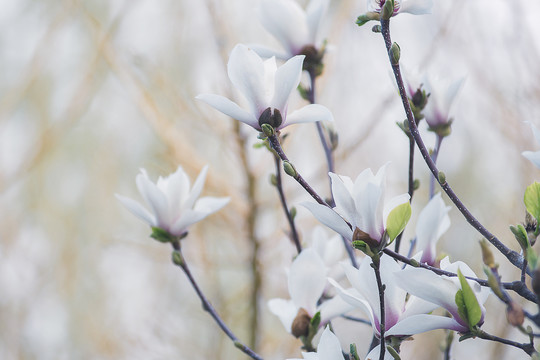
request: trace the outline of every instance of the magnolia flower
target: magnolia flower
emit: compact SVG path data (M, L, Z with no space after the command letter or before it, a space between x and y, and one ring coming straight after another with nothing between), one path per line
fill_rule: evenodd
M328 236L324 228L320 226L316 226L313 231L308 246L316 251L327 267L330 268L337 264L343 257L344 253L344 249L341 237L337 234L331 237Z
M530 161L538 168L540 168L540 151L535 152L529 151L525 151L521 154ZM534 124L530 123L529 123L532 129L534 137L535 137L536 141L540 144L540 131Z
M337 337L332 333L328 327L326 327L322 334L318 344L316 353L311 352L307 353L305 352L301 352L304 360L343 360L343 356L341 346L339 341ZM286 359L289 360L302 360L302 359Z
M416 320L406 318L403 322L403 327L408 327L415 330L418 333L436 329L449 329L464 333L469 331L468 321L460 316L456 302L456 293L462 288L458 277L450 277L438 275L429 270L421 268L407 268L402 271L395 273L399 286L411 294L432 303L445 309L452 315L452 318L434 315L419 315ZM481 287L478 283L471 280L467 280L477 299L482 313L478 326L483 324L486 310L483 305L490 293L490 289L486 287ZM465 263L458 261L451 264L446 256L441 262L441 269L450 272L457 273L458 268L464 276L472 277L476 277L475 273Z
M384 204L386 164L375 175L369 168L360 173L354 182L348 177L330 173L332 188L336 205L333 210L323 205L312 203L302 203L317 219L346 238L351 241L354 233L357 229L369 235L370 239L378 243L381 241L385 228L385 220L387 216L394 207L409 200L409 194L403 194L392 199L388 203ZM350 228L346 221L352 226Z
M394 0L394 6L393 17L399 13L408 13L418 15L425 14L429 14L433 5L433 0ZM367 6L368 12L380 14L386 1L387 0L367 0Z
M411 335L417 333L417 326L422 326L422 323L415 326L414 322L417 317L432 311L438 306L412 296L406 302L406 291L399 287L395 273L402 271L400 265L389 256L381 256L380 261L380 271L382 282L385 286L385 336ZM374 271L371 266L372 258L365 257L357 270L349 264L343 263L347 277L353 288L345 289L332 279L329 279L330 283L335 286L342 298L351 305L364 311L369 318L376 336L380 338L380 325L381 315L380 308L379 291ZM402 322L410 318L413 326L402 326Z
M302 71L303 55L293 57L280 67L276 66L275 57L263 61L259 55L245 45L239 44L233 50L228 61L228 74L232 83L244 96L249 104L249 110L245 110L235 103L222 96L210 94L202 94L195 97L223 113L233 118L249 125L258 131L262 130L261 125L266 123L278 130L295 123L324 121L333 121L332 115L326 107L316 104L311 104L289 114L287 114L289 97L299 84Z
M325 302L319 306L317 304L324 291L327 280L327 269L319 255L312 249L307 249L303 250L294 260L289 271L288 278L288 287L291 300L279 299L271 299L268 303L269 308L272 313L278 316L285 328L294 335L299 337L298 329L291 328L295 319L301 320L302 317L310 319L318 312L321 311L321 324L325 324L333 317L349 311L351 307L346 304L338 297Z
M152 213L138 202L126 197L116 194L117 199L130 211L153 227L164 230L170 235L179 237L186 233L188 227L220 209L228 203L229 198L204 197L199 199L207 173L208 167L204 167L190 190L190 181L180 165L176 172L164 178L159 177L156 184L150 180L145 170L141 168L141 172L136 178L136 183L139 191L144 200L150 205Z
M447 231L450 225L450 219L448 215L450 207L445 205L440 193L438 193L433 197L421 212L416 225L416 245L418 250L423 251L419 261L433 266L436 259L436 244L443 233Z
M429 95L429 99L423 113L430 129L435 130L439 128L447 126L451 121L449 114L455 98L463 83L464 77L452 82L447 80L439 79L429 79L427 76L424 80L424 88Z
M264 28L276 38L281 44L286 52L279 52L260 46L253 46L253 48L260 56L267 57L275 56L280 59L286 60L294 56L307 53L308 48L315 49L316 40L319 25L328 5L328 0L311 0L305 11L293 0L263 0L259 12L259 17Z

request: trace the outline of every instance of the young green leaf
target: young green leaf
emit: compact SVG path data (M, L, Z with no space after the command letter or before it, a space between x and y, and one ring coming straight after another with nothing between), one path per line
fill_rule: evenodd
M387 221L387 226L386 230L391 242L403 231L409 220L412 212L411 207L409 201L396 207L392 210L388 216Z
M458 268L458 276L461 286L461 291L466 311L468 324L471 329L479 323L481 319L482 315L482 311L475 294L468 282L464 276Z
M527 187L525 193L524 198L524 202L527 210L537 221L540 220L540 183L536 182Z

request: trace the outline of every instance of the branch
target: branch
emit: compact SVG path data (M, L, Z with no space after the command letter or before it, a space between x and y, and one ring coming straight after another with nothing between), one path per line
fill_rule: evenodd
M518 253L508 248L497 238L486 229L469 211L454 192L445 179L439 178L440 172L431 158L417 127L405 90L400 68L398 62L393 63L392 59L390 59L391 64L400 94L404 108L406 113L410 131L426 163L433 175L437 180L444 191L469 223L503 254L512 264L521 269L524 261L523 257ZM381 28L386 47L389 53L392 45L389 28L390 20L381 20Z

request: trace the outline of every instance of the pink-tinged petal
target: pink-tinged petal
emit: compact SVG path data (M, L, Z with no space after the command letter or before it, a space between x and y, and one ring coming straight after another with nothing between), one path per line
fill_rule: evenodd
M260 127L258 123L258 119L252 114L248 112L240 107L235 103L228 99L224 97L219 95L209 94L201 94L196 97L196 99L200 100L215 108L215 109L232 118L251 126L256 129L260 131Z
M309 30L309 38L311 45L314 45L317 39L316 38L319 27L324 14L328 6L329 0L311 0L306 10L307 23Z
M332 229L350 241L352 238L353 232L344 220L333 210L324 205L313 203L305 202L301 204L301 205L308 209L319 221L328 227Z
M336 205L335 209L338 213L342 215L354 226L358 224L359 220L355 205L355 203L349 190L345 184L344 179L348 177L342 176L332 173L328 173L331 179L332 190L334 198Z
M273 108L279 109L282 115L285 116L287 109L288 100L292 92L297 88L301 78L303 62L305 57L304 55L298 55L290 59L284 64L277 69L275 73L274 92L272 100L270 104Z
M372 349L367 355L365 359L366 360L379 360L380 356L380 345L378 345ZM384 360L394 360L393 356L387 351L386 351L384 355Z
M387 331L385 335L392 336L404 336L417 334L437 329L448 329L458 331L465 331L469 329L461 325L455 320L452 318L442 316L423 314L415 315L403 319Z
M399 13L408 13L418 15L426 14L430 14L433 6L433 0L407 0L402 3Z
M246 98L249 101L251 112L258 115L268 106L264 91L265 89L265 74L263 61L258 54L243 44L239 44L232 50L228 64L228 74L230 79L233 84Z
M205 165L199 174L190 192L189 191L189 195L185 200L184 198L183 207L189 209L193 208L195 202L199 197L202 191L204 185L208 170L208 165Z
M405 307L406 292L398 286L397 281L394 275L395 272L401 271L401 267L394 259L389 256L382 256L380 259L380 271L382 282L386 285L385 296L385 311L387 328L389 328L399 321L400 318ZM378 287L377 289L376 288L378 294Z
M317 352L319 360L340 360L343 358L341 346L339 341L337 337L332 333L328 327L326 327L322 334L317 347Z
M432 198L420 214L416 225L417 249L424 251L421 261L426 262L432 265L435 260L436 254L436 250L435 245L443 233L447 231L450 225L450 219L448 215L449 207L445 206L440 193L438 193Z
M136 183L139 191L145 200L151 207L155 215L156 221L156 226L168 231L172 221L166 196L162 193L154 183L150 181L145 170L141 168L141 174L137 175L136 179Z
M297 308L304 308L312 317L315 313L316 305L324 290L326 283L326 276L327 270L322 260L314 250L309 248L302 251L293 262L289 271L288 286L290 296Z
M295 1L287 0L266 0L262 2L259 14L261 22L265 29L277 39L288 52L291 56L296 55L306 43L308 39L308 30L304 11Z
M151 226L157 226L156 221L154 216L138 202L126 197L116 194L115 195L116 197L128 210Z
M289 332L291 332L291 327L294 320L298 312L298 308L294 304L292 300L288 300L275 298L268 301L268 306L270 311L279 318L285 328Z
M322 105L316 104L310 104L299 109L295 111L288 115L284 124L280 128L293 124L309 122L326 121L334 121L333 116L329 109Z

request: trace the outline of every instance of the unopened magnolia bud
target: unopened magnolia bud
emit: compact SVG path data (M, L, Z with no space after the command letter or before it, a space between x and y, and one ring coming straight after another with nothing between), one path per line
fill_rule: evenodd
M270 177L270 182L273 186L277 186L277 178L275 174L271 174Z
M480 243L482 254L483 263L490 268L492 268L496 267L493 254L490 249L489 247L489 243L484 239L483 238L480 242Z
M292 206L294 207L291 207L290 211L290 215L291 219L294 219L295 218L297 214L297 210L296 207Z
M415 191L419 189L420 185L420 180L418 179L414 179L413 184L413 190Z
M300 308L291 326L291 331L292 335L298 338L302 336L306 336L309 334L309 330L311 318L305 309Z
M438 176L438 180L441 185L444 185L446 182L446 177L444 172L440 171L439 170Z
M375 25L372 27L372 31L375 33L381 33L382 29L381 25Z
M399 45L395 42L394 42L391 47L389 51L390 60L392 65L397 65L399 64L400 56L400 49Z
M259 124L263 130L264 132L264 129L263 124L267 124L274 128L274 129L279 127L282 123L282 117L280 111L277 109L268 107L268 108L263 111L260 116L258 120ZM268 135L266 136L270 136L272 135Z
M271 125L265 123L261 125L262 131L267 137L270 137L274 135L275 134L275 130L274 129Z
M379 243L375 240L371 238L369 234L356 227L353 233L352 241L362 241L366 243L370 248L374 249L378 247Z
M382 9L381 16L382 19L384 20L388 20L393 16L394 10L394 0L386 0L386 1Z
M283 167L286 174L292 177L296 178L298 174L296 170L293 165L289 162L287 161L283 161Z
M523 324L524 320L524 314L523 310L521 306L515 302L511 301L508 305L506 311L507 320L511 325L516 326L520 326Z
M184 266L184 260L183 256L181 252L177 250L174 250L172 253L172 260L174 264L180 266Z

